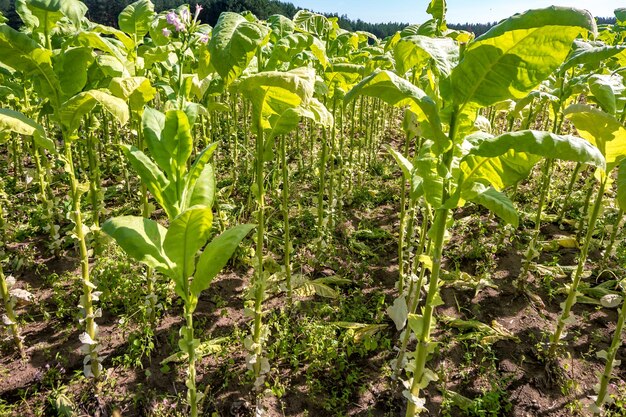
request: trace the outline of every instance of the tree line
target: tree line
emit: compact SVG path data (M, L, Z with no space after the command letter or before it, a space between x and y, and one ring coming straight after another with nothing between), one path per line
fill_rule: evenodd
M300 8L288 2L272 0L199 0L195 1L181 0L153 0L157 12L173 9L184 3L199 4L203 7L200 17L202 21L214 26L220 14L225 11L241 12L249 11L262 20L274 14L280 14L291 18ZM87 16L92 21L110 26L117 27L117 17L124 8L136 0L81 0L87 5L89 10ZM406 27L407 23L398 22L376 23L365 22L360 19L353 20L346 15L341 15L330 13L321 13L328 17L336 17L341 28L351 31L367 31L381 38L390 36ZM479 36L486 32L498 22L449 24L450 29L470 31ZM21 21L15 9L13 0L0 0L0 10L9 21L9 25L16 28L20 26ZM597 18L599 24L615 24L615 18Z

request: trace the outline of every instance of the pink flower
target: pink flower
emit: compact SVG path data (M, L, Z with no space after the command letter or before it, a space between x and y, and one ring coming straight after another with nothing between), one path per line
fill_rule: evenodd
M166 16L167 23L170 24L174 25L177 20L178 22L178 17L176 13L174 11L170 11Z
M200 36L199 41L200 42L204 44L205 44L209 41L209 37L208 34L204 34Z
M169 29L165 28L163 28L162 31L162 35L166 37L169 37L171 35L171 31Z
M203 7L201 5L197 4L196 4L194 20L197 20L201 11L203 10Z

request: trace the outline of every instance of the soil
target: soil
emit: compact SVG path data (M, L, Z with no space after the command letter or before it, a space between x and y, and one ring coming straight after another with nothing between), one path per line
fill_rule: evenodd
M430 384L425 393L429 415L442 415L452 391L470 399L480 398L498 386L505 408L492 414L471 414L456 407L449 408L452 416L475 415L526 417L562 417L574 415L572 404L580 404L575 415L589 416L585 409L604 364L594 353L608 347L617 319L616 311L579 303L574 307L575 324L568 328L567 345L558 363L546 363L542 354L547 336L556 323L563 294L553 292L536 271L528 276L529 297L518 292L514 284L521 271L525 241L505 242L497 253L485 253L480 237L500 236L501 228L496 220L469 206L458 211L454 219L464 228L454 231L444 253L445 270L479 274L487 271L492 284L479 288L458 287L448 280L440 291L444 304L438 307L436 315L499 325L511 335L491 343L464 337L468 334L440 320L433 336L440 344L428 366L438 374L441 380ZM30 243L35 249L34 265L16 275L18 286L33 292L34 302L18 308L17 313L23 320L22 331L27 349L27 360L21 360L8 339L0 348L0 404L15 406L9 416L56 415L51 403L64 393L84 416L131 416L162 415L183 409L179 402L185 390L185 367L174 363L167 372L160 363L175 351L182 308L175 300L161 317L154 333L155 347L150 356L141 358L140 366L128 367L112 360L129 350L129 334L136 329L119 325L120 316L106 311L98 320L107 378L97 392L89 381L76 377L83 369L77 320L53 314L62 306L44 277L53 273L62 276L78 275L78 263L69 255L52 257L34 241ZM205 388L204 416L253 416L254 402L240 335L248 330L249 320L243 313L244 295L253 271L242 267L223 272L200 298L194 319L205 324L203 339L225 337L231 338L219 354L205 356L198 364L198 386ZM338 225L334 252L323 262L314 261L310 248L302 248L294 259L308 277L318 277L339 274L349 275L365 298L383 293L387 306L393 302L398 271L395 241L398 219L395 202L384 202L374 208L346 206L345 221ZM395 354L391 349L380 348L354 360L362 372L358 392L353 392L346 409L329 411L323 407L324 399L313 394L306 381L306 363L300 368L273 368L269 376L285 386L280 396L269 394L262 401L267 416L403 416L406 403L386 373ZM365 224L371 229L386 231L390 236L370 245L373 254L357 254L350 246L350 237ZM561 266L575 265L577 250L562 248L542 255L542 263L557 258ZM294 312L296 320L307 317L307 305L315 309L322 300L316 296L298 297L301 309ZM285 295L272 295L265 304L267 311L287 309ZM545 238L572 233L548 223L541 230ZM626 384L626 367L615 367L612 388ZM386 319L385 336L396 346L400 339L391 320ZM66 278L57 290L71 293L74 282ZM562 288L570 278L556 278L551 285ZM626 361L626 348L620 348L617 359ZM337 300L323 302L337 305Z

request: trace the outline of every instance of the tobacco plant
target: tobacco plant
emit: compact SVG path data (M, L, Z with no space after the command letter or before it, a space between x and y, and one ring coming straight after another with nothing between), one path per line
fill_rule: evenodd
M412 376L404 393L408 400L407 415L412 417L424 410L425 400L420 397L420 391L436 378L436 374L425 367L428 359L437 346L431 339L435 308L442 303L439 293L439 280L445 236L451 222L451 210L469 200L485 206L507 222L517 226L518 216L511 201L499 191L527 176L541 157L556 158L594 164L604 169L606 161L597 148L580 138L530 130L502 134L496 137L476 131L474 125L478 109L509 98L524 96L551 73L565 58L575 37L596 31L595 23L588 13L574 9L552 7L528 12L505 20L462 49L450 43L443 57L433 42L421 42L419 47L428 71L440 79L437 88L425 85L432 96L403 78L386 71L376 72L366 78L347 94L346 103L358 95L371 95L397 106L406 106L418 116L425 137L430 143L421 171L425 200L434 208L434 217L429 232L432 245L428 263L431 271L421 314L411 314L407 317L410 329L415 332L418 342L411 364ZM443 21L445 9L436 12Z
M179 350L187 357L187 399L190 409L190 416L197 417L201 411L198 406L202 398L196 387L196 363L200 341L194 337L193 316L201 293L209 287L213 279L226 264L243 238L253 229L255 225L239 225L227 230L208 243L211 233L213 218L211 208L206 206L193 206L186 209L171 221L167 229L155 221L137 216L127 216L112 218L103 224L103 231L113 238L130 257L162 273L174 282L176 294L184 301L184 314L185 324L180 330Z

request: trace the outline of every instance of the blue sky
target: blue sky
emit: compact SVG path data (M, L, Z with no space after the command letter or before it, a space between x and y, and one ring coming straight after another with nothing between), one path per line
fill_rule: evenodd
M522 12L528 9L545 7L552 5L576 7L589 10L594 16L608 17L613 15L613 10L619 7L626 7L626 2L615 0L522 0L473 0L447 0L448 7L447 20L452 23L463 23L467 22L482 23L501 20L515 13ZM320 12L336 12L340 15L344 14L353 19L359 18L369 22L385 22L420 23L428 19L425 11L429 1L425 0L287 0L300 7Z

